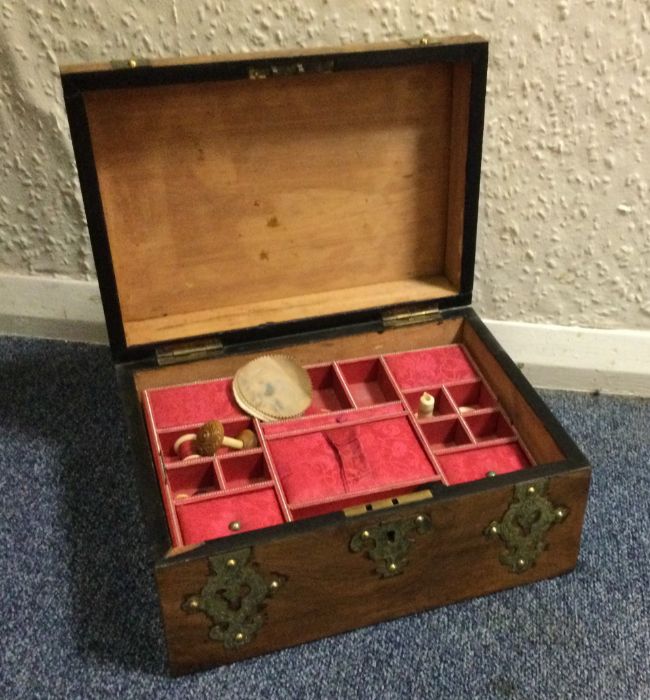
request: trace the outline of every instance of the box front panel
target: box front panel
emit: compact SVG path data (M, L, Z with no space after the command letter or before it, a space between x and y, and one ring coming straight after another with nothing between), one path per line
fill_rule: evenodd
M251 543L250 537L234 535L218 553L185 560L172 558L158 565L157 575L172 670L177 673L231 662L385 620L567 572L575 566L590 475L587 467L546 479L538 478L521 484L493 488L439 500L435 499L343 519L336 523L243 546L237 542Z

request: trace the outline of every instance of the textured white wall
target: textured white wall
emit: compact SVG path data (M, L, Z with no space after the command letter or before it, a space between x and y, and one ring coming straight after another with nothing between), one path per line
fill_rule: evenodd
M436 36L474 32L487 36L491 43L475 305L486 317L602 327L650 328L650 138L648 121L650 113L650 4L649 0L456 0L364 2L347 0L281 0L249 2L207 0L6 0L0 7L0 272L91 277L93 268L58 82L57 64L140 56L186 55L299 46L335 45L423 35Z

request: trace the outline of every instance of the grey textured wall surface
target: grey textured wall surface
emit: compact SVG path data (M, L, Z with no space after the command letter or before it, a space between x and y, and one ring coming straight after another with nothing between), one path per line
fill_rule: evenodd
M650 94L650 0L457 0L363 2L331 0L253 2L177 0L4 0L0 14L0 272L91 278L93 268L58 81L57 63L146 56L186 55L301 46L335 45L423 35L436 36L474 32L487 36L491 42L476 289L477 307L486 317L602 327L650 328L650 140L649 136Z

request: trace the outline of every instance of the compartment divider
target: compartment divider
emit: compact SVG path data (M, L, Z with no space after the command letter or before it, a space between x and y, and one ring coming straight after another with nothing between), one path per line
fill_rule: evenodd
M332 363L333 371L341 386L342 387L346 397L350 403L352 409L347 410L352 410L360 408L359 407L354 399L351 391L340 367L338 361L333 361Z
M324 426L309 427L265 436L265 441L271 441L304 435L314 433L324 433L333 430L352 427L385 420L389 420L407 415L407 411L395 400L394 405L399 408L395 413L387 414L380 417L375 416L371 416Z
M434 468L437 479L432 479L432 481L442 480L442 471L433 451L427 441L421 429L417 419L409 409L407 412L407 417L416 436L427 457L428 457Z
M289 508L286 496L280 480L270 451L268 448L267 439L263 432L259 419L254 418L254 422L255 428L260 440L260 444L262 448L264 457L275 488L276 495L280 504L281 511L287 522L293 521L293 516Z
M215 500L244 493L272 488L274 484L269 480L245 486L232 488L227 490L221 490L208 493L200 493L180 499L174 499L175 505L178 506L202 501Z
M216 454L212 459L213 464L213 468L216 476L217 482L221 491L226 491L227 489L225 479L221 468L220 461Z

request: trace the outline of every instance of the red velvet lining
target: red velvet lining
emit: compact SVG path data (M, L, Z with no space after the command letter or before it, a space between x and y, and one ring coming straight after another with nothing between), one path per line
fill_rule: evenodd
M435 477L434 471L406 416L328 431L312 433L269 441L269 448L289 504L306 503L360 490L377 489L391 484Z
M431 451L447 484L453 484L486 478L487 472L504 473L530 466L530 461L487 385L482 381L461 346L456 345L385 356L307 367L314 387L313 402L304 417L263 425L242 413L236 405L227 379L146 391L147 424L175 546L234 534L227 526L235 520L240 521L240 532L338 510L348 506L412 491L415 486L441 478L429 455ZM173 453L173 442L184 432L194 432L203 422L215 418L223 421L227 435L235 436L246 427L257 431L261 447L241 454L223 447L215 459L179 461ZM437 399L433 419L414 420L405 413L417 414L420 394L426 390ZM163 454L158 455L156 432Z
M387 356L385 360L390 370L402 390L407 389L473 379L477 377L475 370L460 346L455 345Z
M275 493L272 488L192 502L177 506L178 518L185 545L199 543L208 540L235 534L228 526L235 521L240 522L240 533L282 523L284 519Z
M465 450L447 454L438 455L437 459L449 484L454 484L486 478L487 472L494 471L497 475L522 469L530 465L529 461L520 446L516 443L509 443Z
M196 423L200 424L213 419L222 420L232 417L245 415L237 406L232 393L230 380L216 380L211 382L178 386L154 390L149 393L149 398L155 424L158 429Z

